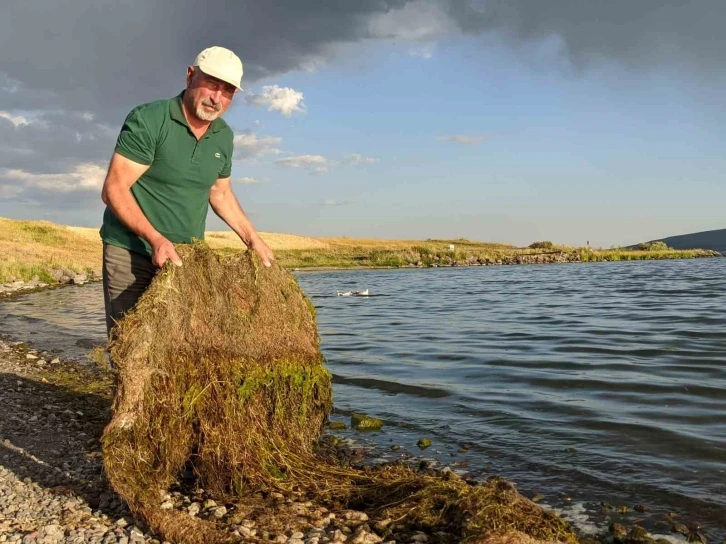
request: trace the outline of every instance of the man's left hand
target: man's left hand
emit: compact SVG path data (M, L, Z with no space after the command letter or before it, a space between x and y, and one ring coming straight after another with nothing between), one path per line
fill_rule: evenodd
M274 260L274 256L272 251L260 236L256 235L250 242L249 247L253 249L258 255L265 267L270 267Z

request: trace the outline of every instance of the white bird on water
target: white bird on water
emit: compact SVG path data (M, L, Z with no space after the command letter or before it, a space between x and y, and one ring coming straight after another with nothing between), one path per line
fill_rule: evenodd
M338 297L339 296L369 296L369 291L370 290L367 289L360 291L345 291L347 292L336 291Z

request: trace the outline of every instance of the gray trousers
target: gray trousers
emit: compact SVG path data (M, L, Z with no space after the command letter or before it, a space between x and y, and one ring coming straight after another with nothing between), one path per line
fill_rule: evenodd
M131 309L146 290L156 274L157 270L148 256L119 247L104 243L103 248L103 284L107 331L109 335L116 322L122 318L125 312Z

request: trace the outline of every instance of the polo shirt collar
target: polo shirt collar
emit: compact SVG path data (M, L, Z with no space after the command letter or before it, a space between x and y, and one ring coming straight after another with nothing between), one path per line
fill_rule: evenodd
M184 92L183 90L180 94L170 100L170 117L174 120L189 128L185 115L184 115L182 103ZM211 122L209 130L213 133L216 133L229 125L220 117Z

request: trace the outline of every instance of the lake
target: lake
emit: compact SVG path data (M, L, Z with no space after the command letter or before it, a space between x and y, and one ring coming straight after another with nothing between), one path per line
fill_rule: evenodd
M671 527L660 522L672 511L681 523L700 522L710 540L726 535L726 259L529 266L297 272L298 282L317 308L322 349L334 378L335 419L346 420L355 411L384 419L384 431L374 434L340 433L385 459L414 455L451 465L477 479L496 473L512 480L525 495L542 494L544 503L561 510L585 531L604 530L612 519L630 523L639 518L647 528L666 535ZM104 342L103 301L100 284L28 294L0 304L0 332L44 349L57 348L67 357L83 359L92 344ZM649 511L618 514L607 507L646 505ZM369 289L370 297L337 297L336 291ZM432 439L432 447L422 452L415 445L421 436Z

